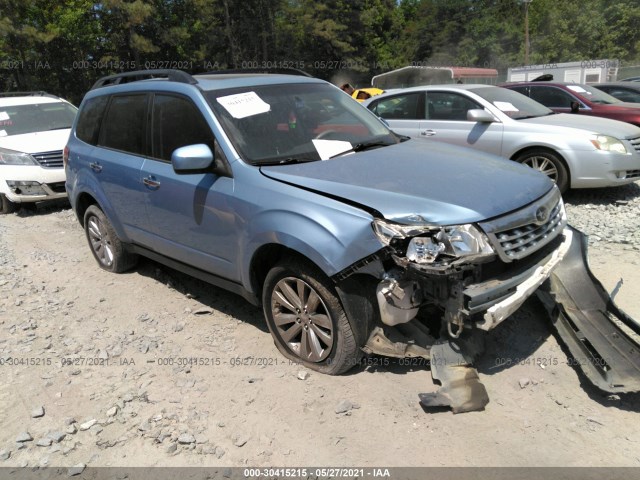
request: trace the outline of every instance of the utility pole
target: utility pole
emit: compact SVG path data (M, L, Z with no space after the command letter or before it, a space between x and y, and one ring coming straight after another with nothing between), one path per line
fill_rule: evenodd
M523 0L525 7L525 53L524 64L527 65L529 64L529 50L530 46L529 37L529 18L528 14L529 6L533 0Z

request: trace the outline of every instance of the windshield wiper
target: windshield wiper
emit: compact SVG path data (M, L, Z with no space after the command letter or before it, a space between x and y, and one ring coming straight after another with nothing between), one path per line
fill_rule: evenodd
M256 165L261 166L272 166L293 164L302 163L306 163L315 161L319 161L317 158L299 157L287 157L287 158L275 160L264 162L256 162Z
M358 143L351 148L339 153L329 157L329 159L332 159L348 153L354 152L358 152L377 147L386 146L392 145L394 143L390 143L382 141L372 141L368 142Z
M56 127L48 129L46 130L49 131L65 129L69 129L72 127L70 126L62 126L60 127Z

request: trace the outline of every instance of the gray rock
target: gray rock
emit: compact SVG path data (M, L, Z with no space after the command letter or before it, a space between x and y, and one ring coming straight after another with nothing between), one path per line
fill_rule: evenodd
M196 441L195 437L191 434L187 433L182 433L178 438L178 443L183 444L191 444L196 442Z
M233 439L233 444L237 447L242 447L248 442L251 437L246 434L238 433L233 436L232 441Z
M72 425L68 425L65 429L65 432L68 434L73 434L77 433L77 429L75 425L74 424L70 424Z
M36 442L37 447L38 446L45 447L51 446L52 442L52 439L47 437L45 437L40 439Z
M216 446L215 449L215 455L218 459L222 458L225 454L226 452L222 447L218 446Z
M47 437L51 439L51 440L56 443L60 443L65 437L66 435L67 434L59 431L52 431L47 434Z
M3 461L9 459L11 455L11 451L6 449L2 449L1 451L0 449L0 461Z
M22 443L30 441L34 440L33 439L33 438L29 433L29 432L24 431L26 432L22 432L17 436L15 441L18 443Z
M76 476L80 474L85 470L86 466L84 463L78 463L68 469L67 474L69 477L74 476Z
M309 373L306 371L299 371L297 375L297 378L301 380L305 380L309 377Z
M113 407L106 411L106 413L108 417L112 417L116 415L118 412L118 407L116 406Z
M166 452L167 453L172 454L170 453L175 453L177 450L177 443L172 443L168 445L165 450Z
M354 407L353 403L350 401L345 399L345 400L340 401L335 408L335 413L337 414L341 414L346 413L352 410Z
M75 418L71 417L66 417L64 420L64 424L67 425L71 425L75 423L77 423L76 422Z
M39 418L44 416L45 414L44 407L42 406L38 406L32 410L31 415L32 418Z

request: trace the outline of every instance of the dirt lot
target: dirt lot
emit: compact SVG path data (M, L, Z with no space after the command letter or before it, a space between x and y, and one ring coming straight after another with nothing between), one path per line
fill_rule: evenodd
M341 377L323 376L283 360L273 344L259 311L238 297L145 260L131 273L116 276L100 270L92 257L80 227L68 206L61 205L0 218L0 466L197 466L640 466L639 394L608 396L593 388L570 365L552 332L545 312L536 299L490 334L488 348L477 367L491 399L485 411L455 415L446 410L426 413L418 403L418 393L436 390L427 367L419 362L397 362L377 357ZM639 276L640 250L601 242L591 252L592 267L610 291L621 276L625 281L616 301L633 317L640 318ZM28 434L33 440L17 443L18 436Z

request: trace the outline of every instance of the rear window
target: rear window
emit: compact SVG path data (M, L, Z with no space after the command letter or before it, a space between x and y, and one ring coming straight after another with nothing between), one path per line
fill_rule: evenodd
M145 116L148 96L143 94L113 96L110 103L106 114L103 120L98 144L104 147L144 156L146 150L145 133Z
M88 100L79 112L79 116L76 128L76 136L81 140L92 145L97 145L102 118L108 101L109 96L102 96Z
M8 136L62 129L68 129L72 126L76 113L77 109L73 106L65 102L48 103L0 107L0 136Z

